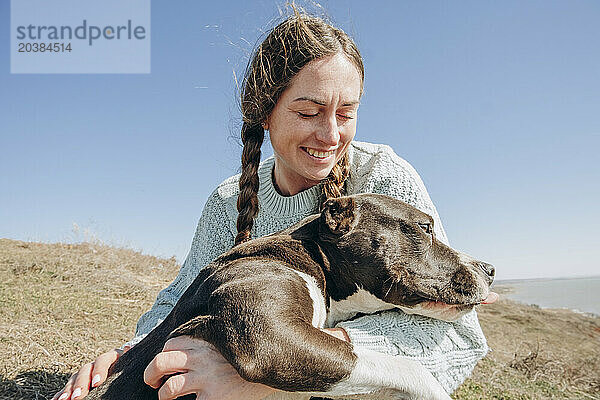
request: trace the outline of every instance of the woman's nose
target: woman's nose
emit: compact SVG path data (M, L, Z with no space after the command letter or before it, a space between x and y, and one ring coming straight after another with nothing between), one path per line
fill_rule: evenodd
M335 146L338 144L340 137L336 116L334 115L330 117L323 118L322 123L319 127L316 135L317 139L327 145L331 146Z

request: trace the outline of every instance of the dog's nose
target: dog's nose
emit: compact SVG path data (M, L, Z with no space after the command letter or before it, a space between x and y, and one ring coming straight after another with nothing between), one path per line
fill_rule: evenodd
M481 270L483 270L484 273L491 278L493 278L495 275L495 269L493 265L483 262L478 262L477 264Z

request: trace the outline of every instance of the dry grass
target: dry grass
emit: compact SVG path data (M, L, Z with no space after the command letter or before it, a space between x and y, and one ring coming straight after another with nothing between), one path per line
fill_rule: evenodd
M476 368L471 378L461 386L453 397L459 399L600 399L600 318L564 310L551 310L525 305L507 300L501 300L495 304L479 308L478 312L481 324L492 351Z
M76 245L28 243L0 238L0 399L46 399L61 387L71 372L100 353L123 343L131 338L138 317L150 307L158 291L172 280L179 267L174 259L167 260L141 254L131 250L114 248L97 243L85 243Z
M158 291L172 280L179 268L174 259L160 259L129 250L105 246L99 243L65 244L27 243L0 238L0 400L48 399L61 387L72 371L98 354L123 343L131 337L137 318L150 307ZM454 395L454 399L600 399L600 319L562 310L546 310L502 300L495 304L481 308L479 313L482 326L493 350L476 368L473 375Z

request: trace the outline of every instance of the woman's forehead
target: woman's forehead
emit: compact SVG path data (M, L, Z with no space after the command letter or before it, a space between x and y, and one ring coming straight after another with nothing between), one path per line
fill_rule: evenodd
M320 105L328 104L333 100L339 101L344 104L353 105L359 102L361 86L361 78L355 66L344 55L336 55L312 61L304 67L298 73L292 80L286 94L290 102L308 101Z
M301 96L291 101L292 103L297 102L303 102L303 101L312 103L323 106L327 105L326 101L322 99L317 97L305 96ZM361 102L358 100L348 100L346 101L342 101L342 106L348 106L357 105Z

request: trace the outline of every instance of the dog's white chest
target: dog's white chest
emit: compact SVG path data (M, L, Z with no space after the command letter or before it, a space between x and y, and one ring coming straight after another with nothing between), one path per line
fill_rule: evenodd
M324 297L314 277L302 272L294 270L306 283L311 299L313 303L313 313L312 324L314 327L321 328L325 327L325 324L327 316L327 311Z
M392 309L397 306L385 302L364 289L358 288L358 291L345 299L338 301L331 300L328 313L326 306L325 299L314 277L299 271L294 271L305 281L313 304L313 311L312 326L319 328L333 327L337 322L346 320L354 316L358 313L372 314L379 311Z
M338 322L346 320L353 317L358 313L372 314L378 311L387 310L395 308L395 305L387 303L365 290L358 287L358 291L345 299L338 301L331 300L329 312L326 321L326 326L330 327L335 325Z

